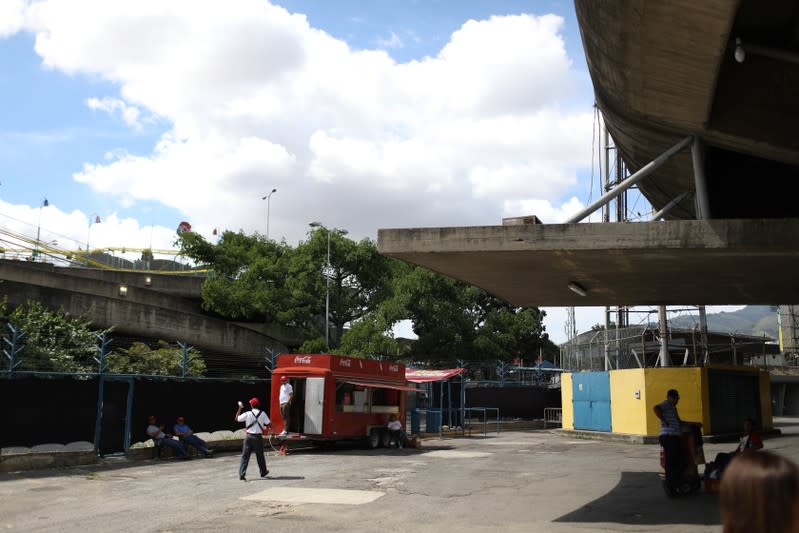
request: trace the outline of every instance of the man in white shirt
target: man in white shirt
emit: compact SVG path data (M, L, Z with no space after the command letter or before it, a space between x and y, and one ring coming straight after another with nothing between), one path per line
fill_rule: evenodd
M279 393L280 414L283 420L283 430L278 436L283 436L287 435L289 424L291 403L293 398L293 388L287 376L281 376L281 385Z
M265 427L271 427L271 423L269 418L264 411L260 409L260 403L259 399L254 397L248 401L252 410L242 413L243 403L238 401L238 409L234 418L236 421L245 423L245 436L239 470L239 479L246 482L246 472L251 454L255 453L260 473L261 478L265 478L269 472L267 468L264 455L263 438L263 432Z
M392 413L389 418L387 426L393 440L398 448L402 448L407 445L408 441L406 433L402 430L402 424L399 420L396 415Z

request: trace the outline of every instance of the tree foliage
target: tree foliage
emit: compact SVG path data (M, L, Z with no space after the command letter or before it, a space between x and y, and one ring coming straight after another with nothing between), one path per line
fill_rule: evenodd
M171 346L166 341L159 341L158 348L153 349L141 342L134 342L128 349L119 349L106 356L106 370L110 373L179 376L183 376L183 351L179 347ZM206 366L198 350L189 347L186 376L201 376L205 374Z
M20 364L14 370L23 371L77 373L95 373L99 371L99 364L95 358L99 356L100 336L112 330L95 330L86 316L74 317L62 310L52 311L36 301L29 301L7 314L7 305L4 299L0 304L0 323L4 330L2 335L7 337L11 334L6 324L10 323L23 335L20 340L21 349L16 356ZM165 341L159 341L159 347L153 350L143 343L137 342L127 349L118 349L107 354L105 360L105 373L114 373L180 376L182 372L183 353L178 347L170 347ZM187 375L197 376L204 375L207 367L196 349L192 348L188 350L189 361Z
M52 311L34 300L19 306L11 313L7 320L25 334L22 340L23 347L19 354L20 365L17 370L59 372L96 372L98 366L94 359L97 352L98 341L97 336L99 332L91 328L90 322L85 316L73 317L62 310Z
M509 360L516 357L534 357L543 349L550 353L554 346L549 340L542 323L544 313L536 308L520 308L514 307L478 288L419 267L412 267L396 280L393 302L387 304L395 315L404 315L413 322L413 329L419 340L413 345L411 356L418 359L453 360L477 360L496 359Z
M283 325L300 331L306 342L303 348L317 347L319 337L324 350L325 326L325 310L329 307L329 316L331 345L335 346L342 335L345 325L362 317L373 310L389 294L388 259L378 254L373 242L367 239L357 243L334 231L322 228L311 232L307 241L302 242L295 248L266 239L256 234L252 236L226 231L215 246L196 233L183 233L180 238L182 253L213 268L215 274L203 284L203 304L205 309L230 318L256 320ZM330 241L330 269L324 268L327 263L328 237Z
M546 355L558 352L544 331L542 323L544 313L536 308L516 308L478 288L439 274L382 256L370 239L354 242L338 231L319 227L295 248L254 235L224 232L216 246L194 233L183 233L180 238L182 253L210 267L216 273L203 285L203 304L206 309L229 318L252 320L294 328L304 340L293 347L296 352L313 353L325 351L325 312L329 306L330 342L331 351L354 356L398 356L398 345L392 334L393 327L401 320L411 320L417 339L407 356L415 359L454 360L533 358L542 352Z

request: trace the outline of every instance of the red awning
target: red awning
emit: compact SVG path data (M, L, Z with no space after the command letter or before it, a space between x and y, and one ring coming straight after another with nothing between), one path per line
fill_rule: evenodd
M361 381L346 379L338 379L337 381L367 388L381 388L414 392L424 392L422 390L412 386L371 381Z
M406 368L406 372L405 376L408 381L416 383L423 383L437 381L442 381L462 374L465 370L465 368L459 368L435 370L419 369L410 369Z

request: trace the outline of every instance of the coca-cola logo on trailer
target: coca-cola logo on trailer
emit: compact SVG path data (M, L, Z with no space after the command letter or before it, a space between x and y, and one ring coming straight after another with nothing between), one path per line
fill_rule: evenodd
M311 363L311 357L310 355L306 355L304 356L296 356L294 360L295 365L296 364L303 364L310 365Z
M388 370L391 372L395 372L393 373L399 372L399 366L395 364L391 365L390 365Z
M350 368L351 366L351 360L349 359L340 359L339 362L340 366Z

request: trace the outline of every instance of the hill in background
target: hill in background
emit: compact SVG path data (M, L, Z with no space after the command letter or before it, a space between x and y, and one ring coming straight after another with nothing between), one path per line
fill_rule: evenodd
M760 336L765 335L775 340L778 339L777 313L777 306L758 306L752 305L736 311L715 313L707 313L708 330L717 333L734 333L746 335ZM669 320L669 326L676 328L684 328L689 329L700 323L698 313L679 316Z

